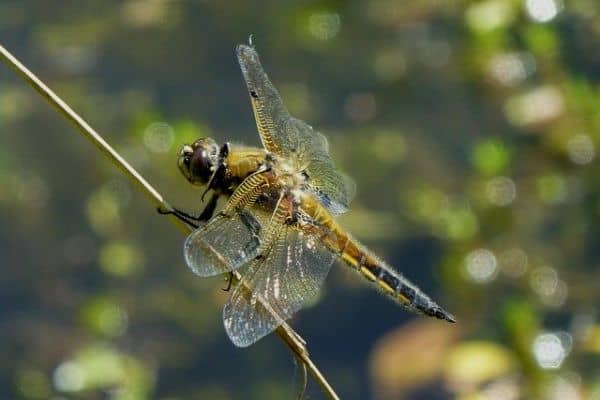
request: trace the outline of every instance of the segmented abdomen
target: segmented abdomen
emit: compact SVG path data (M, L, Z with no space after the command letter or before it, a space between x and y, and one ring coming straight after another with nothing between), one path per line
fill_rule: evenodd
M342 260L398 303L409 310L455 323L454 317L433 301L415 285L389 265L379 258L340 227L330 214L320 206L314 205L308 209L311 209L314 222L318 223L323 229L327 229L332 234L324 235L323 240L330 250L337 253Z

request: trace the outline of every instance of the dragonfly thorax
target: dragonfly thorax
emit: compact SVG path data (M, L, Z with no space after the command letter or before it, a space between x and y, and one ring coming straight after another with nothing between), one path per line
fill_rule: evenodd
M274 157L271 166L274 175L278 182L278 186L285 188L293 194L298 193L304 188L307 183L307 175L296 167L290 160L279 157Z

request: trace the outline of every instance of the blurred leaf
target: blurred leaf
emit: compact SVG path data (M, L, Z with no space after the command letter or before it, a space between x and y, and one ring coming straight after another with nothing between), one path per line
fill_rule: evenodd
M140 272L143 267L144 261L142 252L134 245L123 242L114 241L106 244L101 248L99 256L99 262L104 271L111 275L119 277L126 277L134 275Z
M370 372L373 382L373 386L378 398L399 398L404 393L434 380L440 375L443 365L439 362L445 358L460 333L457 329L448 330L445 326L435 321L427 321L423 320L411 323L401 328L396 329L379 340L372 351L370 363Z
M127 315L124 309L113 299L109 297L96 297L83 306L81 312L81 316L85 325L89 328L96 332L110 337L119 336L125 333L128 323Z
M478 172L486 176L500 175L506 172L506 169L510 163L511 159L511 155L505 144L498 139L488 139L477 144L473 150L472 160L474 165Z
M515 361L509 349L496 343L484 341L472 341L470 342L464 342L454 347L449 354L444 366L444 375L446 379L454 385L469 387L477 386L484 382L493 380L508 374L512 371L515 365Z

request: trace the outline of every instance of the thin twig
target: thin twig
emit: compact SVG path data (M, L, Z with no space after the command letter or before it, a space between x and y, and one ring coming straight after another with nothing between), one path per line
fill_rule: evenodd
M0 44L0 55L5 62L16 71L19 76L26 81L62 115L74 124L76 128L115 164L147 194L157 207L168 210L172 207L167 203L159 192L153 187L122 157L81 117L67 104L30 71L15 57ZM277 330L279 336L302 362L330 399L339 400L338 396L327 380L321 373L310 357L304 339L287 324L283 323ZM191 229L175 217L170 219L189 231ZM241 275L234 270L235 279L241 282Z

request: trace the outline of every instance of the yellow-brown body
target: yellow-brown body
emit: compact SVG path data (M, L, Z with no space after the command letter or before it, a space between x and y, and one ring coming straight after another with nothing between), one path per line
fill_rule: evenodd
M256 196L247 196L246 204L252 198L253 202L262 194L268 199L262 201L262 207L274 212L275 205L283 190L287 192L285 200L288 201L286 220L299 230L309 233L315 229L327 231L328 235L323 235L323 244L346 263L387 295L406 308L431 316L452 321L452 317L445 312L417 287L362 245L340 226L333 216L322 204L317 197L302 189L302 182L306 179L302 174L294 170L293 166L287 165L287 160L280 159L262 149L231 145L225 160L225 171L221 193L227 195L235 192L241 182L250 177L256 180ZM309 217L311 224L305 224L293 213L301 213ZM259 176L255 175L261 168L266 170ZM247 193L236 193L232 195L242 197Z

